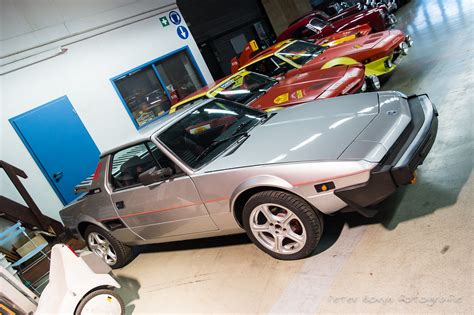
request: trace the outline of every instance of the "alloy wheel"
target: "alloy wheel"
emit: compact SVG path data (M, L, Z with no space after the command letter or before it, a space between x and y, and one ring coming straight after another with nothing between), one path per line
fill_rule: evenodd
M250 215L250 228L252 233L261 245L275 253L288 255L293 254L299 251L305 246L307 236L305 228L302 222L297 215L287 208L276 204L264 203L253 209Z
M116 253L114 249L106 238L100 234L96 232L91 232L87 238L88 244L90 249L97 255L106 263L111 266L117 262L117 257Z

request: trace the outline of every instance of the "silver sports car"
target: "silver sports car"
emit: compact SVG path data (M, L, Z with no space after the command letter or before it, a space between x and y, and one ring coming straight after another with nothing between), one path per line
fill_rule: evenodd
M102 154L96 171L89 181L82 183L75 189L83 195L60 212L64 224L78 237L84 238L91 250L100 256L113 268L124 266L132 257L131 245L166 242L246 232L251 240L263 251L278 259L298 259L310 255L318 244L323 230L323 214L331 214L341 210L354 210L368 217L375 214L374 206L393 193L399 187L413 182L415 169L422 163L435 140L437 129L437 112L427 95L407 97L399 92L377 92L311 102L268 114L222 99L200 101L162 119L146 128L140 137Z

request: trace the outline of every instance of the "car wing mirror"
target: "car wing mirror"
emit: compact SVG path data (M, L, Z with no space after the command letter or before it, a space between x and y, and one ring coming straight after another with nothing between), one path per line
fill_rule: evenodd
M156 167L154 167L144 172L139 175L139 179L142 184L146 186L163 180L173 175L173 170L169 167L159 169Z

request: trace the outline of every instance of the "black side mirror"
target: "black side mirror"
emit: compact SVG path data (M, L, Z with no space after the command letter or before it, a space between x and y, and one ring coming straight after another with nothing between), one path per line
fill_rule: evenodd
M158 167L154 167L144 172L139 175L139 179L142 184L146 186L160 181L165 179L173 175L173 171L172 169L168 167L160 169L156 168Z

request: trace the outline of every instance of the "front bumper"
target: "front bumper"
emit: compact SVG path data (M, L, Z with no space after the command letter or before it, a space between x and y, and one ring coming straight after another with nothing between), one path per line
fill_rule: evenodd
M379 165L372 170L369 180L365 183L340 189L335 190L335 194L348 205L348 209L343 210L356 211L365 216L370 217L376 214L377 210L370 207L381 202L395 192L398 187L410 184L414 177L414 173L418 166L422 164L433 144L437 134L438 125L437 110L431 102L427 95L415 96L408 97L408 102L412 116L412 120L395 144L392 147Z
M382 76L391 72L400 64L402 60L408 53L410 49L413 45L413 40L410 35L406 35L403 39L398 42L394 48L393 46L389 49L387 49L387 55L383 57L373 61L365 64L365 72L366 76L374 75L377 76Z
M389 73L393 71L397 66L398 65L391 62L394 58L394 55L390 55L371 62L366 64L365 67L365 74L366 76L370 76L374 75L377 76L381 76ZM390 64L388 67L387 62L389 60L390 60Z

